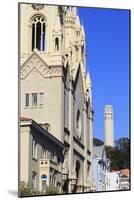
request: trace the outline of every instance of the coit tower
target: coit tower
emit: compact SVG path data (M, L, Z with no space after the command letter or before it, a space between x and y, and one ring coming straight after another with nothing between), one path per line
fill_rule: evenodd
M108 146L112 146L113 148L114 144L114 130L113 115L113 110L112 105L106 105L104 109L104 144Z

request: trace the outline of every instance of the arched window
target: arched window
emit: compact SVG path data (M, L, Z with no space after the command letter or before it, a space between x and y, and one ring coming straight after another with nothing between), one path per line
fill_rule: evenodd
M32 142L32 157L35 159L37 159L37 144L34 139Z
M47 178L47 177L44 173L41 177L42 187L42 192L45 192L46 190L47 184L46 186Z
M58 51L59 51L59 38L56 37L55 40L55 50Z
M43 147L42 146L41 159L46 159L47 157L47 149Z
M81 48L81 53L83 57L84 54L84 43Z
M44 51L45 49L45 20L44 18L40 16L37 16L33 18L32 23L32 52L34 48L35 49L38 49L40 51Z

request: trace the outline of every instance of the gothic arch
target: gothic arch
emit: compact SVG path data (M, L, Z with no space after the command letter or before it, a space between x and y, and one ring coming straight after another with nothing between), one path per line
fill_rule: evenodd
M34 13L35 14L31 16L29 23L31 30L31 31L30 35L32 36L31 39L31 46L30 44L32 51L35 49L36 49L40 51L44 51L45 50L46 42L46 31L47 23L46 16L43 15L45 14L37 13L38 14Z
M34 17L38 16L44 18L45 20L46 26L48 26L47 19L47 18L46 14L39 12L34 12L34 14L30 15L28 19L28 23L31 27L32 23L32 19L33 21Z
M55 37L55 50L58 51L60 50L60 42L59 37Z
M75 193L77 192L78 185L80 184L81 180L81 172L82 168L81 163L79 159L76 159L75 163L75 167L76 179L76 184L75 184L73 189L72 192Z

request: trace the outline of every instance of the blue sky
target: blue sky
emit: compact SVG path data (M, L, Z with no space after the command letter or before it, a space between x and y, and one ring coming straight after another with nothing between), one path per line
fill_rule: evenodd
M93 124L94 132L94 136L103 140L104 138L104 119L103 121L104 106L107 104L112 104L114 112L114 130L115 140L121 137L129 137L129 10L98 9L100 8L79 8L78 12L80 19L84 26L86 35L87 66L87 71L89 71L91 76L93 92L93 107L95 112L94 115L94 126Z

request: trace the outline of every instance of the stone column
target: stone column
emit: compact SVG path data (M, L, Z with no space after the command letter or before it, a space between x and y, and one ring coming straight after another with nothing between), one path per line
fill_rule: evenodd
M87 138L88 140L87 135L87 120L86 107L86 103L85 101L83 110L84 114L84 147L85 145L84 152L84 192L86 192L87 178Z
M35 28L34 33L35 31L34 37L35 35L34 40L34 49L36 49L36 23L34 27Z
M92 184L93 182L93 168L92 170L93 166L93 150L92 152L93 146L93 112L92 107L90 107L90 111L89 122L89 127L90 141L90 150L91 154L90 157L91 161L90 174L90 178Z
M71 182L72 173L73 165L73 91L72 84L72 80L70 80L69 85L69 89L68 87L69 91L69 129L70 133L69 142L70 146L69 151L69 180L70 178L69 183L69 193L73 192L72 191Z
M42 46L43 42L42 39L43 41L43 24L41 22L41 34L40 39L41 51L43 50L43 44Z

